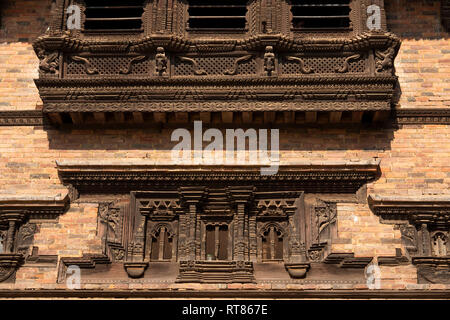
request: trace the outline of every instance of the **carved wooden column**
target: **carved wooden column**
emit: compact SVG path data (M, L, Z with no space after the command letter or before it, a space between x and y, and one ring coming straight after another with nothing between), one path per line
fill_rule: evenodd
M197 212L199 208L198 208L205 194L205 187L182 187L179 191L182 202L187 211L183 216L183 219L180 218L180 226L181 224L185 225L184 230L186 236L185 241L185 253L180 252L180 260L188 260L192 261L201 259L201 224L198 220Z
M7 221L8 225L6 236L5 252L8 253L13 253L14 251L14 242L16 233L19 228L20 224L24 221L25 216L23 212L23 210L9 210L11 211L4 212L2 215L2 220Z
M249 225L248 221L249 217L249 212L246 208L253 195L254 189L253 187L233 187L229 189L229 193L231 200L236 206L236 214L234 218L235 223L234 232L234 256L233 254L234 260L240 261L244 261L249 260L249 254L248 256L249 248L249 231L248 229Z
M257 261L257 236L256 229L257 231L256 213L253 212L249 217L249 231L248 229L249 235L249 253L250 261L255 262Z
M422 241L421 240L422 246L422 252L423 256L427 256L431 255L431 241L427 223L422 223L420 229L420 233Z

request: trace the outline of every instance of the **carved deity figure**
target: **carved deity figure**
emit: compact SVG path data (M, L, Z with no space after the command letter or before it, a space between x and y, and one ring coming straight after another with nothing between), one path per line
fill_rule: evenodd
M395 50L392 46L385 51L384 52L380 51L375 52L377 60L376 63L376 69L378 72L382 72L383 70L392 68L393 66L394 57L395 53Z
M273 71L275 70L275 55L273 51L273 47L271 46L266 46L264 57L264 69L269 77L270 76L271 76Z
M40 60L39 66L40 70L45 71L43 72L57 74L59 66L58 57L59 56L58 52L54 52L47 55L44 49L42 49L38 51L38 56Z
M434 252L436 256L446 256L447 254L447 242L448 240L444 233L438 232L440 233L436 233L433 238L433 246Z
M167 69L167 64L168 60L165 54L165 51L163 47L158 47L157 50L157 52L155 56L156 71L158 74L159 75L163 75L166 73Z

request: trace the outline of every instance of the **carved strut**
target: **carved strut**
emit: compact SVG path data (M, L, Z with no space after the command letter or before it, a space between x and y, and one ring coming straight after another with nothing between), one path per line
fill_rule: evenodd
M224 71L224 74L227 75L234 75L236 74L240 63L242 63L249 60L254 56L252 55L248 55L238 58L234 61L234 65L232 69L228 69Z
M197 75L206 75L207 73L204 69L200 69L200 68L197 61L191 58L180 56L177 57L181 60L181 61L191 63L194 69L194 74Z
M306 74L314 73L314 69L313 71L310 67L305 66L304 60L298 57L292 56L288 56L285 58L289 61L292 61L300 64L300 69L301 73Z
M341 73L345 73L349 71L349 65L350 61L359 59L361 56L360 54L356 54L351 56L350 56L346 58L342 67L343 68L335 68L336 72Z
M148 58L146 57L148 56L137 56L130 60L126 69L122 69L120 70L120 74L128 74L132 71L132 67L135 63L143 61Z
M92 67L88 59L78 56L71 56L71 59L74 61L83 63L84 65L85 72L90 75L97 74L99 73L97 69Z

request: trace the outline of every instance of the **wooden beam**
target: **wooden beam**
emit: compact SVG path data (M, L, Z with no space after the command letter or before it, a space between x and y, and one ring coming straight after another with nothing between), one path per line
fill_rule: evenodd
M362 118L364 113L363 111L356 111L352 112L352 123L360 123L362 122Z
M74 124L78 125L83 124L84 120L83 122L83 113L70 113L70 116L72 120L73 124Z
M211 112L200 112L200 120L203 122L208 124L211 123Z
M315 111L311 112L305 112L305 121L308 123L313 123L317 122L317 112L313 112Z
M184 124L189 122L189 113L187 112L175 112L175 122L180 124Z
M342 112L330 112L329 117L329 122L332 123L339 123L341 120L342 116Z
M94 112L93 114L95 121L99 123L104 124L106 123L106 118L104 113L102 112Z
M389 117L390 113L390 111L376 111L373 117L373 122L382 122L386 121Z
M49 113L48 115L51 121L54 123L59 125L63 124L63 121L61 115L58 113Z
M144 117L142 112L134 112L132 113L134 122L139 124L143 124L144 122Z
M228 124L233 123L233 112L224 112L220 113L222 114L222 119L223 123L227 123Z
M276 116L276 112L272 111L268 111L264 112L264 123L274 123L275 121Z
M154 112L153 114L154 120L155 122L165 124L167 121L167 114L164 112Z
M243 112L242 113L242 121L244 124L248 124L252 123L253 119L253 113L251 112L245 111Z
M292 124L295 123L295 112L293 111L285 111L284 113L283 111L284 119L284 123L288 124Z
M114 114L114 118L117 123L125 123L125 116L123 112L115 112Z

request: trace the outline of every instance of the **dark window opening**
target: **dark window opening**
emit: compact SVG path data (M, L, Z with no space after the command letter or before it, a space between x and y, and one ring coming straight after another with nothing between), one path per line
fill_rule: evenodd
M272 226L263 234L262 241L262 248L263 260L283 260L283 236L280 230L273 226Z
M228 230L227 226L209 225L206 228L206 260L228 260Z
M125 1L113 0L86 0L85 20L84 29L87 31L142 31L142 17L144 10L144 0L129 0Z
M246 25L247 0L217 0L213 1L209 0L191 0L189 3L189 20L188 24L190 29L226 30L241 30L245 29Z
M170 260L172 257L172 238L167 231L166 227L161 227L155 234L152 238L151 245L151 253L150 257L152 261Z
M322 29L340 29L345 30L350 28L350 16L349 18L350 10L350 0L292 0L292 5L291 9L293 17L292 23L295 30Z

